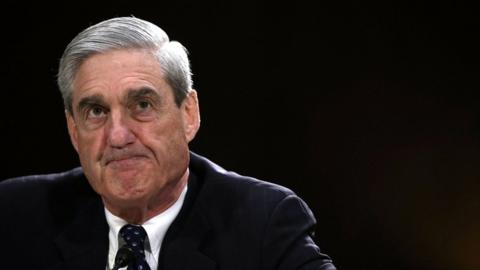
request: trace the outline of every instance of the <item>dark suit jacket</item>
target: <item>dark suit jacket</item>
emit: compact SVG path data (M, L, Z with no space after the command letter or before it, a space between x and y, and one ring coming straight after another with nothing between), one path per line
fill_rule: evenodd
M194 269L199 270L223 269L227 270L310 269L335 270L330 258L322 253L310 238L316 221L306 204L291 191L280 186L228 172L206 159L191 153L189 187L183 207L166 234L159 256L159 269L170 270ZM105 269L107 263L108 241L108 228L101 199L90 187L81 169L77 168L65 173L14 178L0 183L0 209L1 213L0 234L0 265L2 269Z

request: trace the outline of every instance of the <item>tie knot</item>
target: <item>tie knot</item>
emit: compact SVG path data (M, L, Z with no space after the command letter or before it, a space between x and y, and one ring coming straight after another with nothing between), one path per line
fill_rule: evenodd
M129 247L137 254L142 254L140 255L144 256L144 245L147 234L145 230L142 226L129 224L125 224L120 230L120 235L124 240Z

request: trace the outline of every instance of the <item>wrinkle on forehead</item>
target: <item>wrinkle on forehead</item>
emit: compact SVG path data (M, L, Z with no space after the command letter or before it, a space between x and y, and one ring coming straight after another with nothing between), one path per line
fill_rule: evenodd
M79 68L73 81L74 97L78 99L84 96L90 95L93 93L101 93L105 91L118 90L129 90L121 88L150 88L155 89L166 84L162 75L163 74L159 63L155 56L151 52L144 50L116 50L105 53L94 55L86 59Z

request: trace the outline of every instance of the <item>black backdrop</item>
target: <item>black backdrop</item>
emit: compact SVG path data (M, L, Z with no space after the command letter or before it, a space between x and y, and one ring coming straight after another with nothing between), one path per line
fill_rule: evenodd
M152 21L165 29L171 38L184 44L190 50L195 86L199 93L202 116L202 127L191 148L229 169L284 185L294 190L310 205L318 219L317 243L335 260L338 269L445 269L468 270L480 269L480 224L479 171L476 167L480 160L478 74L473 72L478 64L473 55L478 49L478 16L473 8L456 2L427 4L343 3L333 4L296 2L270 5L246 1L237 4L218 1L207 3L199 1L171 3L116 0L109 2L67 2L56 5L4 2L1 16L2 80L0 115L2 153L0 178L65 170L79 164L69 142L64 121L62 102L55 83L57 63L66 44L83 28L109 17L132 15Z

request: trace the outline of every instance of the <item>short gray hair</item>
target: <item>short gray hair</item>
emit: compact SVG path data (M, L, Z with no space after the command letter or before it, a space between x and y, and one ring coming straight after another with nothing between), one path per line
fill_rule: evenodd
M147 21L133 17L117 17L98 23L87 28L78 34L67 46L60 61L58 75L58 85L63 98L65 108L72 113L72 90L73 83L76 73L83 62L90 56L118 49L144 49L151 50L156 56L159 62L165 79L173 90L176 103L179 107L183 100L192 87L192 83L189 59L188 60L187 51L179 42L174 41L170 41L168 35L159 27Z

